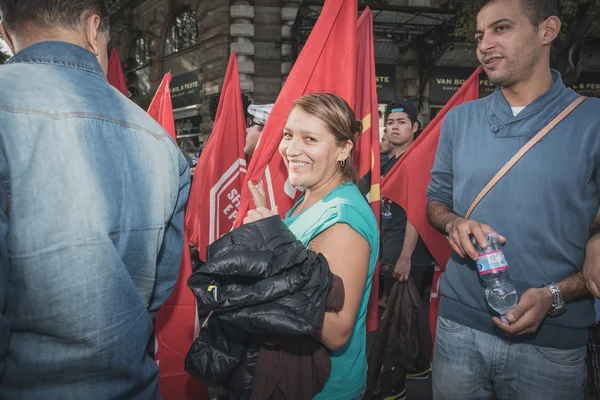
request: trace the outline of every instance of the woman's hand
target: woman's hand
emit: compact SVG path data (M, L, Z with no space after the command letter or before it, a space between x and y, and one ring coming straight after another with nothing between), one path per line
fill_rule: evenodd
M247 215L244 219L243 223L246 224L258 221L258 220L270 217L278 214L278 207L274 206L270 211L268 208L266 196L262 182L259 182L256 186L249 180L248 186L252 196L256 209L248 211Z
M253 201L256 209L263 208L268 208L268 205L266 195L262 181L255 185L250 181L248 181L248 187L252 196Z
M244 218L243 223L244 224L252 223L253 222L276 215L278 215L277 208L276 206L274 210L270 210L264 207L260 207L253 210L248 211L246 218Z

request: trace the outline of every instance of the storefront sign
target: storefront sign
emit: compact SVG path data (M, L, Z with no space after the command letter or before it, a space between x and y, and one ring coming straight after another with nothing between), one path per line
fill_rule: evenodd
M190 72L175 76L172 79L170 87L173 107L175 109L198 104L200 103L200 93L201 87L200 74L200 70Z
M471 75L475 68L445 67L440 67L433 70L430 80L430 104L437 105L444 105L452 97ZM495 85L488 81L485 73L480 74L480 87L479 94L480 98L487 96L495 90Z
M600 73L586 72L581 72L578 82L571 87L576 91L581 92L596 91L600 91Z
M175 120L175 125L177 137L180 137L186 135L196 135L200 134L200 127L202 120L201 116L191 116L193 117L188 117Z
M430 104L435 105L444 105L464 83L472 73L474 69L469 68L449 67L438 67L432 72L430 80ZM600 91L600 73L588 72L582 72L577 83L572 86L573 90L589 95L589 92L596 92ZM480 74L480 90L479 94L480 98L487 96L495 90L495 85L488 81L485 73Z
M376 79L378 102L381 103L387 103L393 101L395 98L395 89L396 85L395 72L395 65L391 64L379 64L375 66L376 72Z

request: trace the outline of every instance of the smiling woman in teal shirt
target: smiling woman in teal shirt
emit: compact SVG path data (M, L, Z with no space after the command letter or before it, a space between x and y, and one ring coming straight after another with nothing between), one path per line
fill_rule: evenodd
M326 313L322 327L317 333L317 338L332 351L332 366L330 374L323 389L314 399L341 400L360 399L366 387L366 317L368 300L379 249L378 230L374 214L354 183L356 175L352 165L352 156L354 145L354 135L358 129L352 109L342 98L331 94L309 94L296 101L288 117L279 149L288 170L290 184L305 188L305 192L286 216L285 223L302 243L326 257L332 273L339 276L344 283L345 301L343 309L338 313ZM272 215L264 206L249 212L245 222L249 222ZM250 187L257 206L267 204L255 187Z

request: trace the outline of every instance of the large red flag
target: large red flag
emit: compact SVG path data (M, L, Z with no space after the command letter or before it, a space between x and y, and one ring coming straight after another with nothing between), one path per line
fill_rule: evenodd
M156 342L156 358L159 368L159 387L162 398L166 400L208 400L209 396L206 386L186 373L184 369L184 363L186 355L196 336L196 298L187 286L187 281L192 271L187 235L184 233L184 243L179 275L173 292L158 312L155 320ZM171 72L165 75L149 108L148 112L170 135L175 141L176 135L172 105L169 87L171 79Z
M172 77L171 72L167 72L164 76L158 89L148 109L148 114L154 118L167 132L176 141L176 134L171 97L169 88Z
M366 187L362 192L368 192L368 200L379 224L380 210L380 159L378 109L378 104L376 88L376 82L372 14L371 10L367 7L362 14L357 24L357 74L355 104L355 112L357 119L362 120L362 132L357 141L353 161L361 180L361 189ZM371 332L377 330L379 318L378 308L379 288L379 268L378 264L373 278L367 313L367 331Z
M249 165L246 179L255 183L264 178L268 200L272 208L276 204L282 217L290 208L301 192L287 181L288 173L282 159L277 151L287 117L293 102L304 94L315 92L330 92L344 98L350 105L354 105L356 69L356 36L357 0L327 0L317 21L285 84L271 112L266 125L261 135L260 142ZM240 226L248 210L252 208L251 194L244 183L240 211L235 226Z
M438 264L442 269L436 267L432 286L429 319L431 332L434 340L440 299L439 294L439 282L451 253L451 248L446 237L435 230L429 223L427 217L427 204L426 189L431 179L430 172L433 166L443 120L449 110L467 101L476 100L479 96L479 76L483 67L479 67L429 124L419 137L409 148L383 180L381 189L382 195L397 203L406 211L408 220L416 229Z
M186 214L186 231L192 244L199 249L202 260L206 260L206 250L209 244L231 230L237 216L246 169L246 161L244 153L245 135L245 123L236 55L232 52L230 57L211 135L198 163Z
M115 47L112 52L108 65L107 78L109 82L112 86L116 88L127 97L129 96L127 86L122 67L120 61L119 57L118 48Z

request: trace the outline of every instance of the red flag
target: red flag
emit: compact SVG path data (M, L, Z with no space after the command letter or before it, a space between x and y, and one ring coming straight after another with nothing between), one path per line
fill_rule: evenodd
M173 112L171 97L169 88L172 77L170 71L164 75L164 77L148 109L148 114L154 118L167 132L176 141L176 133Z
M117 89L126 96L129 97L129 95L122 67L120 61L118 52L118 48L115 47L112 52L108 65L107 78L110 84Z
M427 218L427 204L426 189L431 179L430 172L433 166L443 120L450 109L467 101L476 100L479 96L479 76L483 67L479 67L429 124L414 143L409 148L383 180L381 189L382 195L390 199L401 206L406 211L408 220L416 229L438 264L442 270L436 268L432 285L429 319L431 332L434 339L439 306L439 281L451 254L451 248L447 239L430 225Z
M186 231L192 244L199 249L202 260L206 260L206 250L209 244L231 230L237 216L240 203L241 191L246 171L246 162L244 151L246 122L245 123L236 55L232 52L229 61L212 132L199 160L194 181L192 187L186 215Z
M156 342L156 358L160 373L159 380L159 387L162 398L166 400L209 400L207 387L201 382L193 378L184 371L184 363L186 355L192 344L197 332L196 298L187 286L187 281L192 271L187 235L184 233L184 244L179 276L173 292L158 312L155 320ZM169 87L171 76L170 72L165 75L147 112L170 134L174 141L176 136L172 106Z
M208 390L204 383L191 377L184 369L185 358L199 330L197 323L196 299L191 291L187 286L187 281L192 272L189 248L186 234L179 276L176 285L172 294L159 310L155 320L156 342L156 358L159 369L159 387L161 396L165 400L209 400Z
M361 189L364 185L369 188L368 193L370 204L378 222L380 218L380 159L378 109L378 101L377 97L374 50L372 13L367 6L357 23L357 74L355 104L355 112L357 119L362 120L362 132L356 143L353 162L361 180ZM378 306L379 292L379 266L377 265L373 278L367 313L367 331L371 332L377 330L379 318Z
M261 135L260 142L252 158L246 179L255 183L265 178L267 196L271 207L276 204L282 217L290 208L301 192L287 181L288 173L281 157L277 152L286 120L293 102L303 95L313 92L330 92L344 98L350 105L354 104L356 69L356 36L357 0L327 0L324 5L322 11L273 108L266 125ZM241 209L234 227L240 226L248 211L252 207L250 194L246 184L243 184Z

